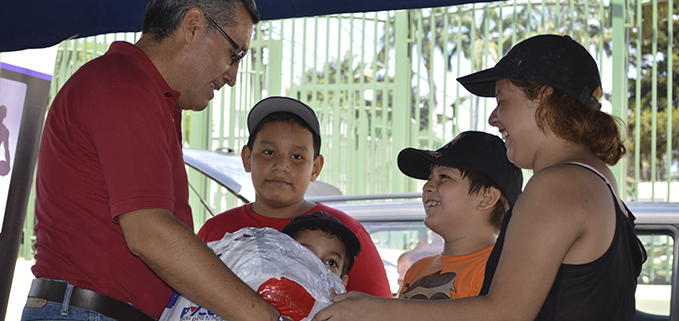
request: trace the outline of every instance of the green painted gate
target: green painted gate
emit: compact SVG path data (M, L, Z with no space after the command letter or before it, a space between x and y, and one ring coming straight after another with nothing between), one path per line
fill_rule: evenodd
M679 201L679 171L678 167L679 113L672 79L678 69L672 30L678 13L672 1L532 1L498 2L416 10L337 15L262 22L257 26L249 53L241 63L237 86L224 88L205 111L184 113L184 143L186 147L212 149L229 146L238 152L247 140L246 116L248 110L262 98L275 95L292 96L309 104L319 114L322 130L322 152L326 160L320 179L338 187L346 194L358 194L419 191L422 183L405 177L394 164L398 153L404 147L437 148L462 131L473 129L498 133L485 122L495 106L494 100L472 97L454 80L459 76L491 66L518 41L540 33L567 34L586 45L599 64L602 74L605 109L622 120L627 128L629 156L613 168L626 200ZM137 34L117 34L65 41L60 45L52 88L52 97L69 76L83 63L104 53L113 39L136 41ZM189 181L220 211L240 204L223 190L191 171ZM197 199L192 199L197 228L209 217ZM33 215L31 207L26 220L24 244L32 244ZM24 258L32 257L32 246L23 246L21 253Z

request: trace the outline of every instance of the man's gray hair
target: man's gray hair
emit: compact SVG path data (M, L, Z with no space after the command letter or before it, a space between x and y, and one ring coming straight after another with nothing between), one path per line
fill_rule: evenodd
M152 35L157 42L169 37L181 23L187 11L193 7L198 7L208 16L221 25L232 26L238 23L240 7L243 6L250 15L253 24L259 23L260 19L254 0L149 0L146 9L142 26L142 33Z

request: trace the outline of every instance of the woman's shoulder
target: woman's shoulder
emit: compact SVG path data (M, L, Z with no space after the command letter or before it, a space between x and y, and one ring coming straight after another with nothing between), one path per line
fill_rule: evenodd
M520 198L526 201L528 209L536 209L542 212L546 210L555 215L566 213L574 218L579 213L586 215L590 212L603 210L612 204L612 194L604 179L593 171L584 167L570 164L561 164L545 168L535 173L528 182Z
M608 179L606 173L601 173L605 170L598 170L593 166L585 164L575 163L565 163L544 168L534 174L529 181L526 188L535 187L543 188L548 187L547 192L554 189L561 190L581 191L591 189L599 189L607 183Z

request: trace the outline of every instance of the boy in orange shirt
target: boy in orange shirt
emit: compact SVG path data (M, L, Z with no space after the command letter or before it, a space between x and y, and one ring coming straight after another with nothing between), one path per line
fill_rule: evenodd
M486 262L492 249L504 215L516 201L522 189L522 174L520 169L507 160L505 144L499 137L482 132L468 131L460 134L448 144L435 151L406 148L398 154L398 168L407 176L428 181L423 187L422 200L426 211L425 225L444 239L444 250L440 254L423 258L415 262L407 271L399 294L400 298L433 300L459 298L478 295L483 283Z

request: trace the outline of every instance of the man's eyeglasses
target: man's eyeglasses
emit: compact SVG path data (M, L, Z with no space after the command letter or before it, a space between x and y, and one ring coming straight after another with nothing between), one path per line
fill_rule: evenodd
M243 58L246 53L230 38L222 28L218 26L216 22L209 17L205 16L206 19L221 33L232 46L235 50L236 54L232 55L231 60L231 65L235 65L239 63L239 61Z

